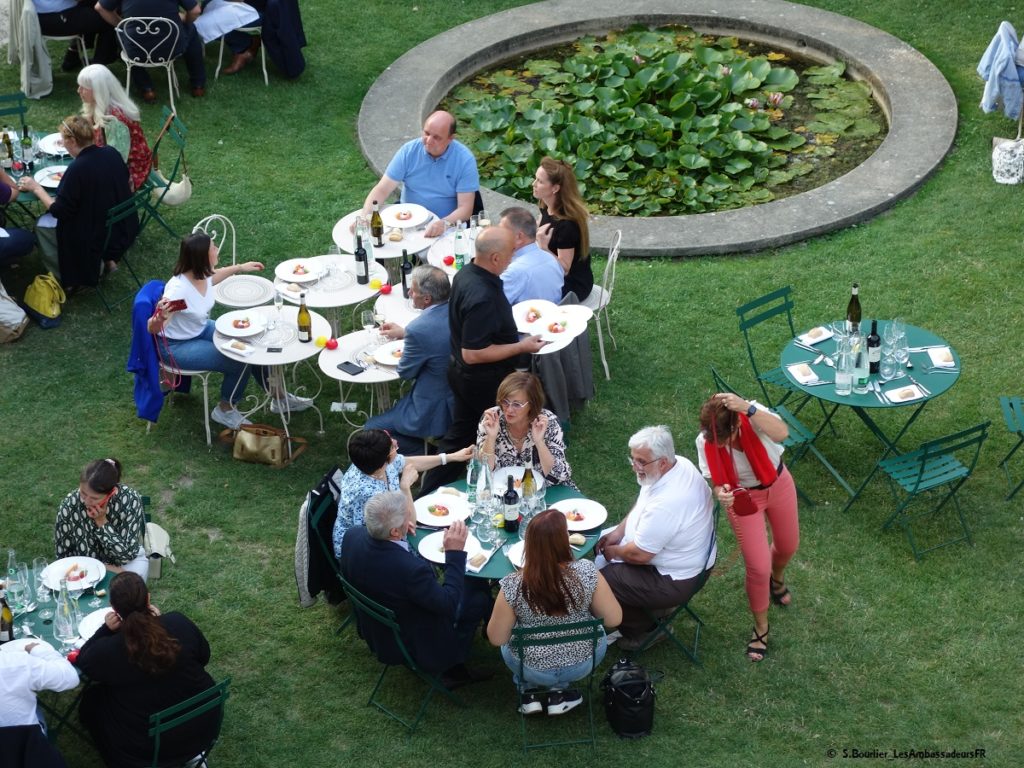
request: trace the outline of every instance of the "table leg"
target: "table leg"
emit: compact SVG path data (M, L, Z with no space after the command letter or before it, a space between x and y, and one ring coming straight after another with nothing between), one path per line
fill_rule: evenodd
M885 451L876 461L870 472L853 494L842 511L846 512L859 496L878 470L881 463L892 453L899 453L898 444L925 407L927 399L917 407L898 433L895 438L890 440L885 433L871 417L867 409L854 406L853 411L885 447Z

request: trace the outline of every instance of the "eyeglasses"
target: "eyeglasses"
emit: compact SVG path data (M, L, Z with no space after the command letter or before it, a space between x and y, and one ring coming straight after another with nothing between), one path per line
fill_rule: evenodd
M639 469L643 469L650 464L660 460L657 458L644 462L639 461L631 457L627 459L628 464L635 470Z
M517 401L512 401L508 399L502 399L500 402L501 407L504 409L508 409L510 408L517 411L520 410L529 404Z

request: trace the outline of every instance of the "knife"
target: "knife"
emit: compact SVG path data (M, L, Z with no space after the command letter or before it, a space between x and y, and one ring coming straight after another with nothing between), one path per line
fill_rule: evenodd
M931 397L931 392L925 386L921 384L913 377L908 375L908 379L920 389L926 396Z

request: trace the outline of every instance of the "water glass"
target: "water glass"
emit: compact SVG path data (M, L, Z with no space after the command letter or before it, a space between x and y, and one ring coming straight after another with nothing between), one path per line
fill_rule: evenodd
M881 380L887 382L897 377L900 369L899 365L891 348L887 350L883 349L880 365L879 374Z
M488 214L486 210L481 210L478 215L478 224L480 228L485 228L491 225L491 222Z

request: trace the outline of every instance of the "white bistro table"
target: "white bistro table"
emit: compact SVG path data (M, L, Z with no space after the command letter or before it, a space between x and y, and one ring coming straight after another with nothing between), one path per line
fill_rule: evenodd
M374 261L369 265L370 284L362 285L356 281L355 258L349 254L308 257L304 259L292 259L277 266L274 286L287 301L298 305L302 291L306 292L306 302L308 308L337 310L346 306L358 305L374 297L381 289L372 287L374 280L384 283L388 281L388 275L384 267ZM287 279L290 273L288 266L299 262L309 271L303 283ZM331 332L326 335L336 336L338 327L337 312L332 312ZM327 276L328 266L333 266L335 270L333 277Z
M339 344L335 350L323 349L318 359L320 370L329 377L338 381L342 404L348 402L346 392L350 393L355 385L368 386L370 390L370 400L368 411L357 411L363 418L363 423L373 415L382 412L390 407L389 383L399 380L396 365L384 365L372 357L372 350L378 345L372 340L369 332L361 330L347 334L338 340ZM364 370L356 374L350 374L338 368L339 364L345 362L354 363ZM362 427L361 423L354 422L347 411L342 410L342 415L346 422L355 427Z
M430 219L415 227L386 227L382 247L365 240L363 244L370 258L381 261L387 269L392 280L400 282L400 274L398 269L404 249L414 261L417 255L425 250L439 238L426 236L423 232ZM355 235L352 228L362 210L356 210L347 214L336 223L332 232L332 240L344 253L355 253ZM397 242L389 240L390 232L400 228L403 234L403 239ZM400 207L398 204L384 207L381 212L383 217L391 209Z

